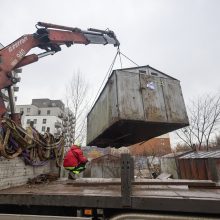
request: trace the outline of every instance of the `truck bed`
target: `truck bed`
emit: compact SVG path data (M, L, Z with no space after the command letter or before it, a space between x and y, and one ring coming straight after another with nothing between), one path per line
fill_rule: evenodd
M195 184L190 187L189 186L190 181L183 182L179 181L174 182L170 181L159 183L162 181L145 180L142 182L136 180L132 186L131 196L129 197L130 201L130 205L124 205L122 196L121 195L121 187L120 180L98 180L88 181L82 180L72 181L63 179L53 182L44 184L32 185L27 185L6 189L0 191L0 207L5 205L24 206L50 206L86 208L123 209L135 210L154 211L177 212L207 214L220 214L220 190L217 186L198 184L197 188Z

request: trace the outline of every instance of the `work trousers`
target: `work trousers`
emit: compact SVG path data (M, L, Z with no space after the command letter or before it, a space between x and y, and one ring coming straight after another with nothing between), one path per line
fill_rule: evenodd
M70 171L74 174L78 174L85 170L86 168L85 169L85 164L80 164L79 166L75 167L65 167L65 169Z

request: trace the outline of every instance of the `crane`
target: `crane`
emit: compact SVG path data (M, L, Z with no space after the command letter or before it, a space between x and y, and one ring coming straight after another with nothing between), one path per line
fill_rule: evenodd
M33 130L36 138L30 136L21 125L21 114L15 112L15 107L13 93L13 84L16 84L20 79L13 73L19 68L30 64L36 62L41 58L61 51L63 45L69 47L75 44L81 44L85 45L92 44L99 44L103 45L110 44L118 48L120 44L112 30L100 30L91 28L85 31L78 28L63 26L49 23L39 22L36 25L37 31L32 34L27 34L22 36L8 45L4 47L0 44L0 91L6 89L8 93L8 98L10 109L10 115L6 117L7 110L5 104L5 97L1 91L0 96L0 156L3 156L8 159L12 159L17 156L22 154L26 162L34 166L35 158L30 155L36 155L39 160L40 164L42 164L47 160L55 157L58 166L62 160L64 145L64 140L62 136L58 141L49 135L44 138L38 131ZM37 47L45 51L38 54L28 54L30 50ZM31 144L28 142L31 138Z
M36 26L37 30L34 34L27 34L22 36L13 42L6 46L0 49L0 90L6 88L9 93L9 102L12 110L13 109L10 90L12 85L18 82L17 78L13 76L13 70L30 64L37 61L41 58L50 55L52 55L60 51L62 45L66 45L68 48L74 44L82 44L86 45L91 44L100 44L104 45L108 44L112 44L117 47L120 45L113 31L109 30L102 30L91 28L85 31L78 28L64 26L42 22L38 22ZM2 97L0 97L0 119L7 111ZM37 47L45 51L39 54L33 54L27 55L29 51L36 47ZM11 118L18 122L17 118L19 117L13 112L11 112Z

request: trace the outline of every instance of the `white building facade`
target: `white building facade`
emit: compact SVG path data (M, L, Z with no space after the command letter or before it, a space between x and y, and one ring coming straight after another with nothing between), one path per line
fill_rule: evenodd
M43 135L47 130L56 137L58 137L62 134L65 140L65 144L67 147L74 143L75 132L74 127L75 129L75 120L72 113L70 109L65 108L65 106L61 100L39 99L33 99L31 105L16 105L16 112L20 112L22 115L21 121L24 128L27 128L33 120L35 129Z
M55 116L48 116L35 115L31 116L24 116L24 120L23 127L26 128L30 125L30 121L32 121L34 122L34 126L36 130L43 134L44 134L47 129L49 128L50 133L56 136L57 136L61 135L62 129L62 120L59 118Z

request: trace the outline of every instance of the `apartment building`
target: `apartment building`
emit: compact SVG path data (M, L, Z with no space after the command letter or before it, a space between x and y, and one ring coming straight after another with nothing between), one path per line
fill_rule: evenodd
M40 133L44 134L47 129L49 129L50 133L57 137L62 134L65 138L66 146L70 146L74 142L75 132L75 120L72 113L70 109L65 107L64 103L60 100L51 100L46 98L44 99L32 99L32 103L29 105L16 105L16 112L22 112L22 117L21 121L24 128L28 127L31 121L34 121L34 126Z

